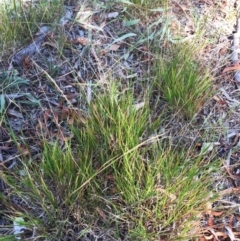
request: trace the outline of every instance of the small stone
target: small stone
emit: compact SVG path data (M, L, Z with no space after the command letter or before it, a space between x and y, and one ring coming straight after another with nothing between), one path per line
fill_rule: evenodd
M79 33L80 37L84 37L85 34L83 30L79 30Z

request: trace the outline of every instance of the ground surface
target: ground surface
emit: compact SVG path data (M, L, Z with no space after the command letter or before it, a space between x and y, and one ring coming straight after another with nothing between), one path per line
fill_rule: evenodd
M0 161L6 163L11 169L18 161L18 155L31 155L37 157L42 147L36 138L36 133L44 135L46 139L63 141L71 137L65 123L71 123L72 117L80 108L84 110L86 102L76 85L76 79L81 85L82 91L91 99L92 84L105 84L109 77L122 80L127 89L130 83L134 83L136 95L141 99L142 88L141 82L148 78L151 65L151 50L144 45L138 44L131 49L132 43L136 43L142 39L141 34L151 22L145 23L141 21L133 26L128 26L125 21L122 5L114 4L110 8L105 8L105 1L99 1L99 5L90 6L81 10L81 5L68 3L65 10L66 17L71 19L78 14L79 21L73 24L67 19L61 22L56 29L46 29L46 33L41 33L33 37L33 41L39 41L39 51L33 48L29 50L30 45L22 46L24 53L18 50L0 61L1 72L12 69L18 70L19 77L30 80L30 85L25 86L17 93L12 93L8 95L7 110L8 123L0 123ZM201 27L205 32L204 37L208 44L202 49L199 57L204 65L210 67L214 76L215 94L197 115L195 121L199 122L202 128L209 128L209 133L212 137L212 143L201 143L201 145L208 144L211 148L209 156L213 151L220 157L223 163L222 168L217 175L217 180L213 185L213 189L217 189L221 194L218 202L210 204L209 212L203 215L202 225L205 230L202 240L237 240L236 237L240 238L240 201L239 197L240 187L240 102L239 89L232 72L227 71L223 73L224 69L232 65L230 56L232 44L233 34L236 29L237 18L240 10L240 3L236 0L208 1L210 0L188 1L172 0L169 5L171 10L169 13L173 20L170 25L173 35L178 32L183 38L192 38L197 32L196 18L200 19ZM181 136L186 140L192 140L196 134L196 130L189 128L182 129L182 124L172 124L168 126L169 132L176 136ZM18 149L7 131L10 126L15 134L22 137ZM161 13L158 12L152 15L152 22L161 17ZM90 21L81 21L88 12L91 16ZM161 23L155 28L161 28ZM25 142L31 148L26 148ZM23 154L18 154L20 149ZM122 40L119 36L125 36Z

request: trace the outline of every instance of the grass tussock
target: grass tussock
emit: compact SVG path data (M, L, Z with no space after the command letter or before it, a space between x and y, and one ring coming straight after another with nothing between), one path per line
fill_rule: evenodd
M202 66L196 61L197 57L196 47L189 42L187 43L183 43L171 46L168 50L167 55L164 53L160 54L158 58L156 58L155 62L155 66L154 73L156 77L155 82L157 86L163 97L167 103L170 109L175 112L179 112L184 115L187 119L191 119L193 115L197 113L206 101L208 97L212 94L211 88L212 84L212 79L210 74L208 70Z
M130 5L134 4L136 7L142 7L146 9L156 8L166 6L168 4L168 0L128 0L130 1L122 0L124 1L120 0L119 1L124 3Z
M123 238L123 234L131 240L154 240L167 237L168 240L186 237L192 227L188 225L203 210L206 203L209 199L209 192L208 188L211 183L211 173L215 164L211 166L205 165L202 156L195 156L192 151L187 152L182 148L164 144L157 137L150 142L148 136L154 133L152 129L147 128L151 124L147 99L144 107L137 110L131 90L123 93L113 86L102 94L95 97L89 107L89 112L84 118L79 118L71 128L74 137L71 142L67 142L62 146L56 143L45 142L43 156L38 160L31 160L23 159L21 165L13 171L1 170L0 174L7 186L7 195L1 196L1 201L5 208L0 212L7 217L10 227L13 221L19 217L23 218L25 229L21 235L24 240L27 234L31 236L31 240L65 240L68 236L77 241L92 230L109 228L114 239ZM12 200L18 200L18 205L12 206ZM157 124L161 125L161 120L157 119ZM148 140L143 142L142 138Z
M38 1L24 1L12 0L10 1L4 0L2 4L0 4L0 41L1 51L5 54L7 49L18 47L27 40L31 39L41 24L47 24L51 25L57 21L60 17L63 10L64 0L56 0L50 1L46 0Z

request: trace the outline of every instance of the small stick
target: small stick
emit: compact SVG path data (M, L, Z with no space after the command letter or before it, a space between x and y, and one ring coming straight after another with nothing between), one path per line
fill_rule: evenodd
M238 58L239 48L240 31L240 18L238 18L237 25L237 31L233 36L233 45L232 49L233 51L231 57L232 61L234 65L238 64L239 60ZM240 82L240 71L237 71L235 74L234 79L238 82Z

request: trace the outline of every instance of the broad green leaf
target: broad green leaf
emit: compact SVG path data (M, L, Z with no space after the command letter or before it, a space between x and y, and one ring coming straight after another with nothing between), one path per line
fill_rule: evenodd
M29 80L24 79L20 78L15 78L17 79L14 79L12 83L9 85L12 87L18 86L22 84L28 84Z
M40 101L38 100L30 94L28 93L27 93L22 96L26 97L28 100L29 101L25 100L19 100L16 102L20 103L29 104L40 105Z
M141 20L139 19L135 19L128 21L124 22L124 25L127 27L135 25Z
M5 97L2 93L0 96L0 114L2 114L5 108Z
M106 47L108 48L113 44L124 40L125 39L129 37L136 36L136 34L134 33L129 33L125 34L122 36L116 39L109 45Z
M32 104L40 105L40 101L36 99L36 98L29 94L26 95L26 96L29 100L30 102L31 100Z
M0 74L0 82L2 86L2 92L3 90L6 91L12 89L10 88L19 87L17 86L22 85L29 84L29 80L27 79L22 78L18 76L18 71L16 70L12 71L14 72L8 71L6 71Z

